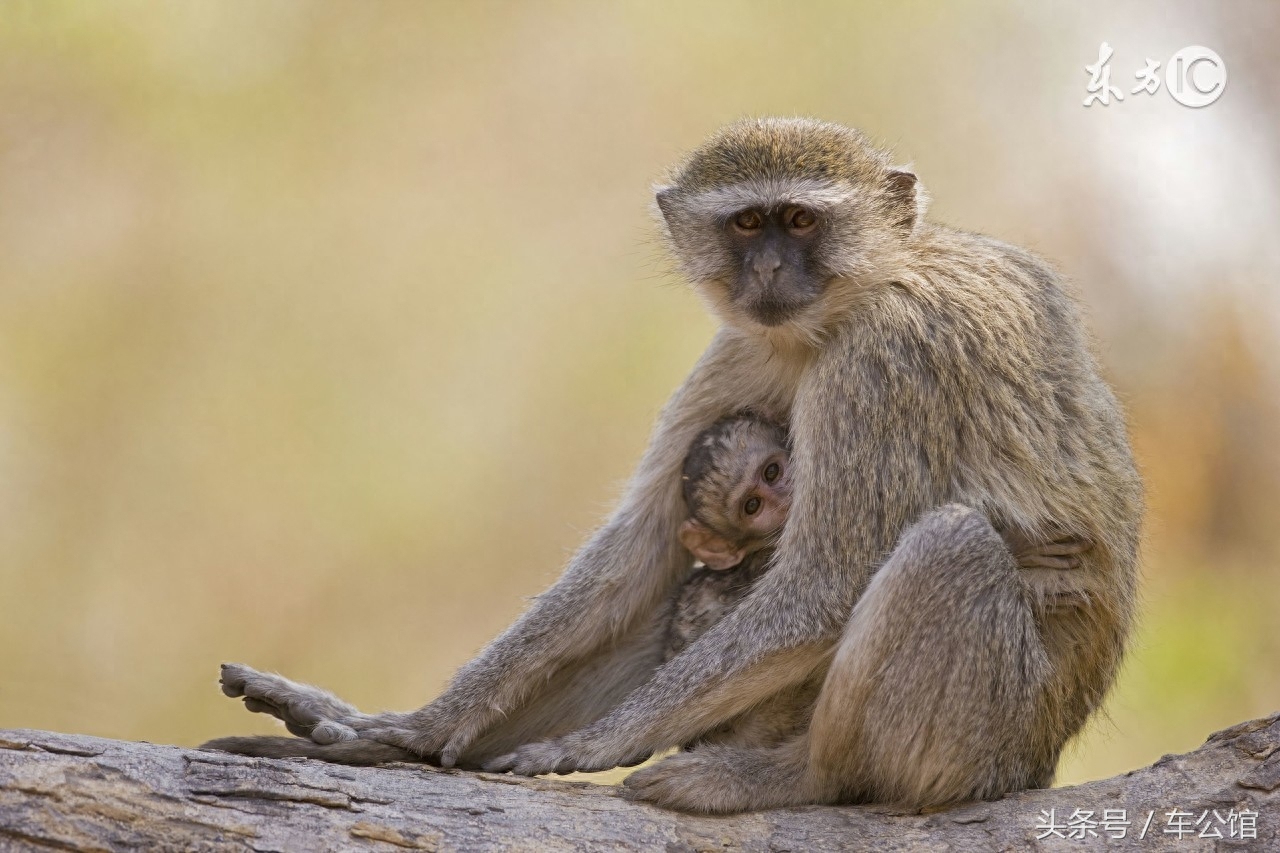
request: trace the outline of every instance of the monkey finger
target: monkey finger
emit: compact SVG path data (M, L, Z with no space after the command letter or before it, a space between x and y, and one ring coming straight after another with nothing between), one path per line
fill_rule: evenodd
M488 760L482 764L482 768L485 772L496 773L506 773L511 771L515 765L518 759L517 753L513 752Z
M511 767L510 772L515 775L530 777L553 772L558 764L558 759L548 762L543 756L530 754L528 748L522 748L518 753L517 759Z
M1093 545L1092 541L1081 539L1062 539L1040 546L1035 549L1038 553L1053 555L1066 555L1083 553L1092 549Z
M616 763L616 767L629 768L642 764L652 756L652 751L644 750Z
M276 705L251 696L244 696L243 703L250 712L257 713L265 713L283 720L284 718L281 711Z
M325 745L358 739L359 736L355 730L349 726L333 721L321 721L311 729L308 736L314 743Z
M556 740L525 745L508 755L500 757L486 764L486 770L491 766L497 768L493 772L501 772L508 771L519 776L533 776L551 773L570 773L579 768L575 759Z
M244 665L232 663L223 663L220 668L220 683L223 694L231 698L238 698L244 695L244 686L246 678L245 670L253 671Z
M1052 556L1040 554L1030 554L1022 557L1017 561L1020 568L1044 568L1066 570L1075 569L1081 567L1081 562L1077 556Z
M725 811L724 789L717 790L717 784L707 784L716 778L708 773L708 764L697 750L675 753L632 774L622 780L626 799L651 803L669 809L692 812Z
M1061 591L1047 594L1043 603L1047 611L1053 613L1061 613L1081 608L1089 604L1089 594L1082 591Z
M452 738L448 741L440 751L441 767L450 768L455 766L459 757L471 743L472 739L470 732L466 731L461 731L454 734Z
M255 713L266 713L297 729L309 731L322 721L319 716L308 710L289 703L279 703L259 697L246 695L242 700L248 710Z

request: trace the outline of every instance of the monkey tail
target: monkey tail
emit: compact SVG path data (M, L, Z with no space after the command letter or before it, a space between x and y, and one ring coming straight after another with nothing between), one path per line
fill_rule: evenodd
M275 758L301 757L318 759L333 763L360 766L367 766L391 762L425 763L421 758L404 749L370 740L352 740L329 744L317 744L301 738L277 736L245 736L217 738L200 745L199 749L214 750L254 757Z

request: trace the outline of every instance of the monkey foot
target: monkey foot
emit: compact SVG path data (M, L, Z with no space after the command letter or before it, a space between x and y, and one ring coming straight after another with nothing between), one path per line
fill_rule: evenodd
M704 746L690 751L679 752L632 774L622 782L629 798L684 812L724 814L812 802L804 793L805 787L795 780L787 781L785 770L766 774L746 772L746 768L735 766L735 750L721 750Z
M355 708L323 690L294 682L280 675L260 672L243 664L222 664L220 681L222 692L232 698L242 698L247 709L256 713L266 713L282 721L292 734L311 739L319 745L357 739L358 733L345 721L361 716Z

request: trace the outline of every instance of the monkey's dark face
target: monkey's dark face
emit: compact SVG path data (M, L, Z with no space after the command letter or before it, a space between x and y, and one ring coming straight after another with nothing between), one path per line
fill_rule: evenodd
M737 255L736 274L731 278L729 296L734 306L765 327L777 327L808 308L822 293L822 282L817 272L816 253L821 227L819 215L807 207L791 204L768 210L753 206L739 211L724 225L731 252Z
M800 343L818 347L861 302L863 292L886 281L884 273L897 269L904 241L912 238L924 210L924 195L911 172L892 167L890 157L853 129L807 119L750 119L730 125L689 155L654 196L675 259L712 311L727 322L778 345Z

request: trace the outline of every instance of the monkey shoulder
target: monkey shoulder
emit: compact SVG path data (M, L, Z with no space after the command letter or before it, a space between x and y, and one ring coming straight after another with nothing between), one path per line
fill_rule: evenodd
M1077 301L1062 275L1049 262L1020 247L985 235L932 225L915 243L916 250L900 269L872 291L832 336L832 344L824 353L821 374L849 376L850 366L869 375L873 387L882 386L887 392L931 390L949 391L948 381L957 381L962 389L983 391L1007 385L1017 394L1050 385L1097 384L1096 367Z

